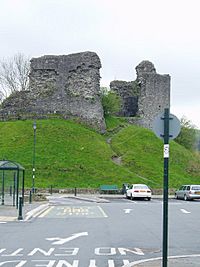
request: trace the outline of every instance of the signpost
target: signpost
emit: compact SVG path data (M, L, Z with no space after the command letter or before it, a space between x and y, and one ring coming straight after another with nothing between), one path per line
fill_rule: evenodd
M168 167L169 155L169 140L177 137L180 131L181 126L179 121L175 115L169 114L169 108L164 109L164 114L160 114L159 116L155 118L153 125L153 130L156 135L160 138L164 140L164 147L163 151L164 155L164 175L163 180L164 178L163 185L163 247L162 256L163 254L162 261L162 267L167 267L168 244L168 171L169 165Z

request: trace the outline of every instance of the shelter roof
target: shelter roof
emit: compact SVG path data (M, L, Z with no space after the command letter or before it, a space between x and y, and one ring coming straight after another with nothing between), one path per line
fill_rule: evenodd
M0 160L0 170L25 170L25 168L21 165L18 163L8 160Z

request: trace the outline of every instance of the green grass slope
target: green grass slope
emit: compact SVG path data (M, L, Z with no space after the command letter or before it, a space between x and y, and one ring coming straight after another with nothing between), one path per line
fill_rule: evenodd
M130 126L120 131L120 132L112 138L112 147L114 151L122 157L123 165L133 172L139 177L133 182L141 182L142 180L148 184L153 188L161 188L163 185L163 142L155 136L153 132L147 129L142 128L135 126ZM193 153L173 141L170 141L169 175L169 187L176 187L183 183L200 183L200 159L199 154Z
M36 139L36 169L35 186L39 188L46 188L51 185L58 188L74 187L83 188L97 188L102 184L116 184L120 186L125 182L133 183L138 182L146 183L154 188L161 188L163 176L163 146L161 141L149 130L134 126L127 126L122 119L107 118L108 133L103 136L91 129L75 122L58 119L40 120L37 121ZM32 179L33 143L33 134L32 121L0 122L0 159L7 159L18 162L26 168L25 183L25 187L31 187ZM187 182L200 183L200 159L198 155L193 154L174 142L171 142L170 151L170 187L174 187Z

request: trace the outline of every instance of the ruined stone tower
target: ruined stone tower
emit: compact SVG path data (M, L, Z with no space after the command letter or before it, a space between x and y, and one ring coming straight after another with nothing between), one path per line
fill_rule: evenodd
M101 100L100 83L100 73L101 63L97 54L93 52L84 52L67 55L58 56L52 55L39 57L31 60L29 80L29 90L25 91L14 92L8 98L4 100L0 108L0 120L6 120L14 117L15 119L38 118L47 117L56 114L65 118L77 118L81 121L86 123L101 132L105 132L106 128ZM152 128L152 122L156 116L170 106L170 76L157 74L153 64L148 61L142 61L136 68L137 77L135 81L125 82L127 81L114 81L110 83L110 88L118 94L121 98L121 109L117 115L125 117L133 117L133 122L147 128Z
M159 114L164 111L164 109L170 107L170 75L163 75L157 74L154 66L151 62L147 61L142 61L136 68L137 77L137 81L140 88L139 92L138 103L138 110L137 114L140 118L140 124L147 128L152 128L152 123L155 117Z
M24 91L18 92L12 96L8 100L4 100L2 113L7 114L20 114L25 116L28 114L35 114L36 117L42 114L60 114L65 118L71 118L75 117L97 129L101 132L104 132L106 128L104 118L100 92L100 75L99 70L101 67L101 63L99 58L95 52L83 52L74 54L59 56L44 56L37 58L33 58L31 62L29 78L29 91Z
M114 81L110 83L110 88L114 91L121 97L122 101L122 106L119 115L126 116L137 116L137 121L136 123L146 128L152 128L152 123L155 117L159 114L164 111L164 108L169 108L170 104L170 75L161 75L157 73L155 67L151 62L147 61L142 61L136 68L137 77L136 81L131 82L119 81Z

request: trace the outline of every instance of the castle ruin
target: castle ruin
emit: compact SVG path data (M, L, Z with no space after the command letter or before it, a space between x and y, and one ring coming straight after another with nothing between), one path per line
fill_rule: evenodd
M32 114L32 116L38 118L45 114L49 115L54 114L62 115L65 118L77 118L101 132L105 132L106 127L104 118L103 109L101 102L100 83L100 75L99 70L101 67L101 63L99 58L95 52L84 52L67 55L57 56L51 55L31 59L29 79L29 91L24 91L16 92L3 102L0 112L5 117L11 115L15 115L21 117L25 117Z
M110 84L110 88L119 95L122 101L121 107L120 111L118 115L128 117L132 117L136 116L137 120L134 122L146 128L152 128L152 123L155 117L159 114L163 112L165 108L169 108L170 104L170 75L161 75L156 73L156 69L152 63L148 61L142 61L136 68L137 77L135 81L128 82L124 81L112 81Z
M65 118L77 118L101 132L105 132L106 128L101 100L100 81L100 73L101 63L97 54L93 52L84 52L67 55L58 56L52 55L31 59L29 79L29 90L16 92L3 101L0 110L0 116L1 120L5 120L12 116L19 118L39 118L43 115L50 115L58 114ZM110 84L110 89L118 94L122 100L121 108L117 116L132 117L136 118L134 122L146 128L151 128L153 119L166 108L170 106L170 76L157 74L154 65L148 61L142 61L136 68L137 77L135 81L125 82L127 81L112 81Z

